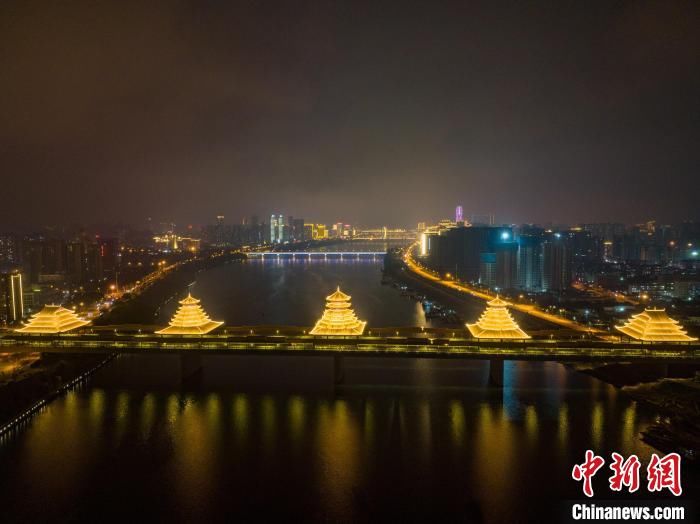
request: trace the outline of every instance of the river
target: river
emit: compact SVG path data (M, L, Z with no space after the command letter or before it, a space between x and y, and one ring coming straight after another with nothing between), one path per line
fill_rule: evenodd
M583 459L586 448L608 457L610 453L637 454L645 465L654 450L639 440L639 434L656 416L611 386L556 363L507 362L503 389L487 388L487 362L457 361L348 359L346 384L332 392L315 391L301 383L284 388L262 370L250 372L260 387L249 389L229 379L225 355L198 391L181 389L174 356L122 356L94 376L89 385L59 398L21 428L0 440L0 500L4 522L89 521L318 521L345 522L367 520L510 522L545 521L560 515L566 500L582 498L580 485L571 479L571 467ZM283 262L254 260L222 266L199 274L192 288L212 317L237 325L275 324L312 325L323 309L323 298L339 285L351 296L358 316L374 325L426 325L421 306L389 286L381 286L381 262ZM600 498L611 499L606 473L595 478L594 487ZM684 476L686 492L697 493L697 477ZM166 321L176 305L172 300L160 312Z

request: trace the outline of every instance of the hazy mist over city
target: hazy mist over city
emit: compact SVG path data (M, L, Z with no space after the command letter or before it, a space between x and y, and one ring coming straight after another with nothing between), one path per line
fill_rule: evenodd
M700 1L374 0L1 0L0 19L0 523L15 523L450 523L493 524L639 520L700 522L700 32Z
M677 221L697 218L698 166L700 162L700 76L699 5L693 2L557 3L542 9L527 3L510 3L422 2L192 2L38 3L10 0L0 5L0 55L4 72L0 90L0 168L8 197L0 210L0 223L8 225L123 222L140 225L146 218L203 225L220 212L233 220L277 212L318 220L415 227L416 221L448 217L458 202L470 213L494 213L499 222Z

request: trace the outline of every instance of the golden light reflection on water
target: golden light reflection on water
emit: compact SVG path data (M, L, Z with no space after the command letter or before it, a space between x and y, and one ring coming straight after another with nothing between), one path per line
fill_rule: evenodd
M32 485L40 483L42 487L58 499L71 497L84 476L93 458L95 449L93 436L90 432L89 407L88 399L73 391L68 393L60 403L51 404L47 410L33 420L31 430L26 435L26 444L27 467L21 471L27 478L16 478L16 482Z
M199 511L216 485L215 481L216 461L220 451L220 424L218 395L209 395L203 402L191 401L185 402L175 424L174 449L173 457L176 486L179 502L185 506L188 511Z
M466 429L466 423L464 409L463 405L454 399L450 404L449 410L450 416L451 433L452 435L453 443L457 449L461 449L464 444Z
M634 443L634 440L637 434L636 427L636 403L631 403L624 411L622 421L622 434L621 436L622 440L621 444L625 450L629 450Z
M105 392L101 389L95 389L89 397L88 404L88 419L90 424L90 428L93 433L95 439L102 439L103 428L104 426L103 421L105 413Z
M289 435L294 446L298 448L302 443L306 421L305 416L306 406L303 398L297 395L294 395L288 401L287 406L289 418Z
M97 389L65 395L36 417L21 437L23 461L17 482L40 487L40 494L71 500L98 468L109 469L115 456L130 455L133 461L155 454L156 466L144 473L168 484L183 515L195 514L211 502L214 493L222 493L222 479L269 479L273 485L283 482L274 475L301 475L312 485L289 487L330 520L352 520L357 494L377 480L377 470L401 463L404 468L391 479L417 486L435 464L449 462L448 482L464 483L465 491L474 496L492 521L503 520L501 498L518 493L533 467L544 459L556 474L567 471L581 449L616 449L625 454L636 453L644 460L650 448L639 441L639 431L650 421L644 410L606 386L593 396L579 386L589 383L574 376L569 379L573 389L562 391L540 390L527 384L510 387L510 395L464 389L417 395L389 390L347 389L343 396L265 395L234 393L146 393ZM549 366L548 382L558 382L563 368ZM104 453L106 448L121 445L118 453ZM138 446L122 446L138 438ZM46 475L46 471L60 471L60 475Z
M510 493L510 485L515 477L513 470L515 465L514 454L520 450L516 433L511 422L506 417L502 406L497 408L487 403L480 403L476 421L476 439L474 443L474 467L473 478L477 488L484 498L489 501L490 511L498 512L497 506L502 493Z
M276 412L274 398L269 395L265 395L261 400L262 434L262 438L263 450L267 458L270 458L274 451L274 447L276 439L276 427L277 429Z
M232 405L233 423L235 434L239 443L243 444L246 442L249 431L249 400L246 394L238 394L234 396Z
M366 451L375 445L375 441L376 421L375 406L374 402L371 400L366 400L364 403L364 440Z
M568 445L569 431L569 412L567 403L562 403L559 408L558 415L558 437L560 456L564 456Z
M116 441L120 442L124 436L128 426L130 394L125 391L120 391L117 395L116 400L115 421Z
M597 451L601 449L603 435L604 413L602 403L601 401L596 401L593 407L591 418L591 438L593 446L593 449Z
M320 487L324 495L323 500L330 520L335 520L352 513L352 505L353 499L352 488L357 484L360 460L359 451L360 436L357 421L349 409L347 402L343 400L336 400L330 408L324 403L319 406L317 433L317 444L319 452L319 458L317 462L318 474L323 481Z
M153 394L149 393L144 396L141 402L140 423L140 427L141 437L144 439L148 439L151 433L155 416L156 401Z
M179 400L178 395L174 394L169 394L166 403L166 416L169 424L172 425L176 424L180 413L180 404Z
M528 440L531 444L535 443L538 437L538 417L537 412L534 405L527 405L525 412L525 427Z
M432 456L432 433L431 408L429 400L424 399L420 401L418 408L420 447L422 451L421 458L425 464L429 464Z

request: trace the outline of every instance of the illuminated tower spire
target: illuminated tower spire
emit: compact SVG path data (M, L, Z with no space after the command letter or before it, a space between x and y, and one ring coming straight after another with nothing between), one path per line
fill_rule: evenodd
M525 339L530 338L518 325L507 310L508 303L502 300L498 296L487 303L487 308L475 324L467 324L467 327L472 335L476 338L511 339Z
M343 293L338 286L337 291L326 297L327 304L321 319L317 323L310 333L313 335L361 335L366 327L366 321L359 321L351 307L350 301L351 297Z
M174 315L169 326L156 332L157 334L176 335L191 335L206 334L222 325L224 323L211 320L200 305L200 300L196 299L189 293L186 298L180 301L180 306Z
M46 305L41 311L33 315L25 326L15 331L23 333L53 334L70 331L89 324L90 322L79 317L72 311L57 305Z
M615 328L632 338L639 340L648 341L670 342L675 341L696 341L697 339L687 335L676 320L671 319L663 309L648 308L643 312L633 316L622 326L615 326Z

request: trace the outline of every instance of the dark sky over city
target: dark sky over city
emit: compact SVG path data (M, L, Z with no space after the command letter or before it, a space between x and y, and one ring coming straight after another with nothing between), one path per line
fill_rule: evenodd
M201 225L221 212L232 222L246 215L279 212L318 221L342 220L363 225L404 225L451 216L456 203L464 205L465 215L494 213L500 222L676 221L699 218L697 202L700 183L700 2L477 2L191 1L40 2L5 0L0 7L0 170L4 182L0 221L6 225L87 222L144 223L146 217Z

